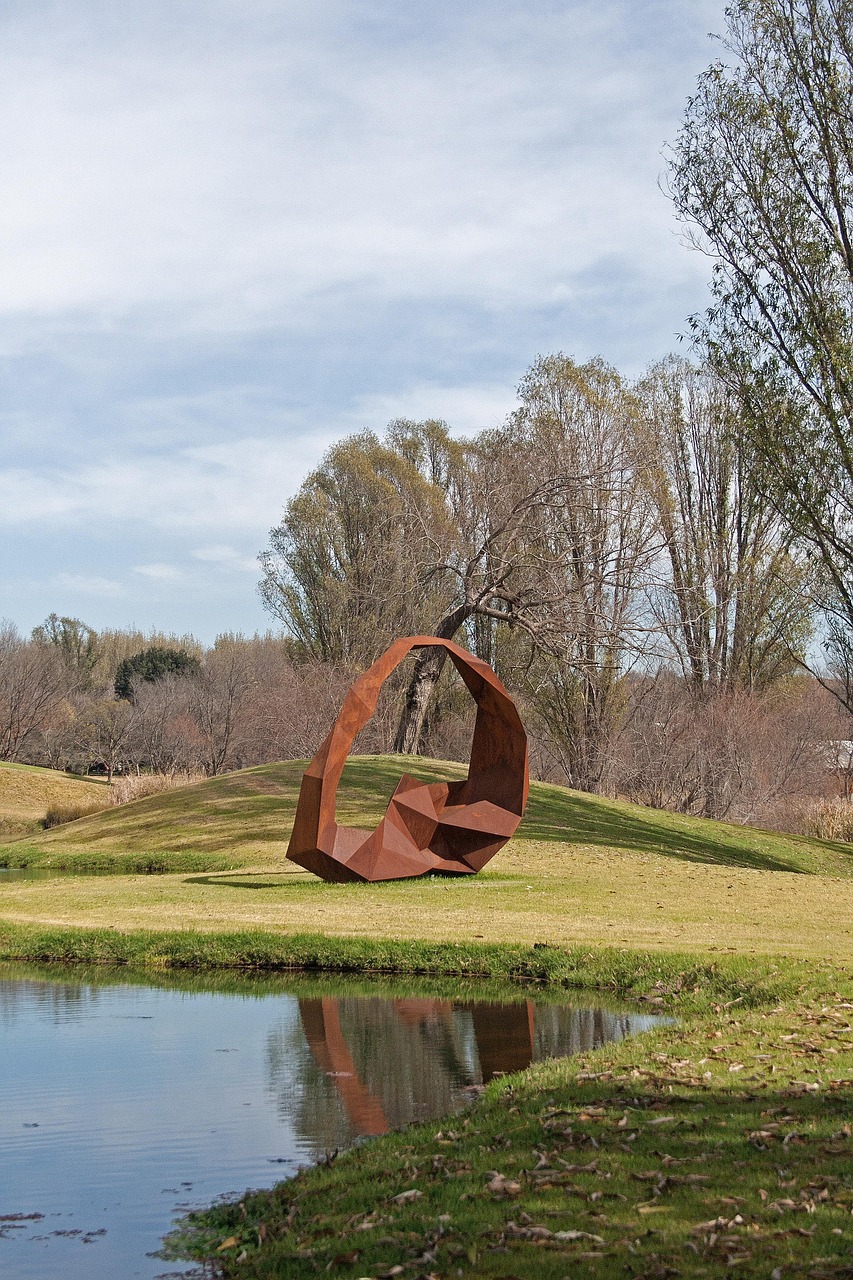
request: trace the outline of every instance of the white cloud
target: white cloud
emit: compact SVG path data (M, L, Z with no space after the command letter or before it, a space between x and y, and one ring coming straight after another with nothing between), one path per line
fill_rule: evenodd
M181 571L172 565L164 563L153 563L133 566L133 572L141 575L145 577L157 580L169 581L181 578Z
M218 566L224 569L250 574L257 577L260 571L257 558L250 558L240 554L234 547L222 544L216 544L195 549L192 553L195 559Z
M421 381L394 393L374 394L360 397L351 414L354 429L369 428L381 433L382 428L393 419L402 418L420 421L430 418L444 420L454 433L471 434L499 425L517 404L514 388L506 383L490 383L466 386L441 385Z
M258 548L289 497L335 438L400 417L441 417L463 434L499 423L514 404L514 384L538 353L561 348L582 358L600 351L628 372L665 353L688 311L702 308L707 263L680 248L669 205L658 189L662 143L673 136L696 74L715 54L703 33L721 25L723 0L477 0L409 5L390 0L140 0L119 10L102 0L12 0L0 9L0 378L0 522L12 583L24 538L34 580L73 593L110 599L132 602L143 625L156 600L186 629L202 607L234 617L258 604L247 588ZM4 595L4 610L43 616L55 605L48 589L20 587Z
M0 522L7 525L41 523L61 524L112 521L125 527L142 522L161 530L211 529L254 530L260 525L264 530L279 517L282 506L324 447L324 441L308 438L301 441L250 439L182 450L164 458L112 458L84 464L63 473L16 469L0 474Z
M39 6L13 6L0 25L0 156L5 192L0 218L0 307L7 313L88 313L90 322L151 307L173 328L187 323L227 330L285 320L290 326L324 323L331 292L358 297L476 297L492 305L537 305L569 288L573 277L613 252L642 263L651 280L672 271L671 216L656 184L660 146L686 90L683 46L719 17L720 4L697 0L685 14L677 0L634 7L624 0L539 7L487 0L457 9L439 5L419 23L399 19L393 0L382 0L367 14L353 2L319 6L296 0L274 14L260 3L219 4L200 21L195 6L143 0L134 24L103 23L97 0L83 0L66 15L54 8L52 45Z
M63 572L56 575L53 581L54 585L78 595L85 597L108 598L116 598L126 595L125 588L117 581L96 575L78 574L67 573Z

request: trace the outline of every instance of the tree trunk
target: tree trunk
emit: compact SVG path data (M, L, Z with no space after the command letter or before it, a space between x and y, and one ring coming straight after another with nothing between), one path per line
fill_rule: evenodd
M423 649L417 659L409 684L394 743L394 752L404 754L418 754L425 721L431 698L447 658L447 651L439 647ZM472 606L461 605L440 621L434 633L437 638L452 639L461 626L473 612Z

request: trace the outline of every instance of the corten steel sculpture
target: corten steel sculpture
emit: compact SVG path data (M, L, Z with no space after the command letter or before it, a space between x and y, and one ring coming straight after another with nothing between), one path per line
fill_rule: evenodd
M287 858L329 882L374 881L419 876L434 872L469 874L479 871L515 832L525 809L529 785L526 735L513 701L489 665L451 641L426 635L398 639L350 688L336 721L303 777ZM353 739L374 714L383 682L412 650L431 646L445 648L477 705L469 771L466 780L426 784L404 774L393 793L384 818L373 832L336 824L336 791Z

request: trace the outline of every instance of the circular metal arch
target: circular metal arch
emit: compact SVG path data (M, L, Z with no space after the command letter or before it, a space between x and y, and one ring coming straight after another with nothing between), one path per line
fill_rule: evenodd
M287 858L329 882L378 881L442 872L468 875L479 871L513 834L523 815L529 791L527 736L511 697L490 666L450 640L427 636L400 638L351 686L335 723L304 774ZM468 775L463 781L425 783L403 774L392 796L385 815L373 832L336 823L336 795L342 771L354 739L375 712L382 684L413 649L444 647L477 705Z

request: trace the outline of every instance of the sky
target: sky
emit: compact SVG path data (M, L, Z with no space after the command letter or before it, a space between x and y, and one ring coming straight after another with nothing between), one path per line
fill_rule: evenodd
M665 192L666 156L698 74L720 53L709 33L722 31L723 0L269 0L5 0L0 17L0 611L26 633L54 610L99 628L129 626L199 636L275 628L257 596L258 558L288 499L334 441L367 428L380 433L393 418L442 418L459 434L497 425L513 409L518 381L539 354L601 355L630 377L679 346L688 315L707 305L708 261L687 247Z

